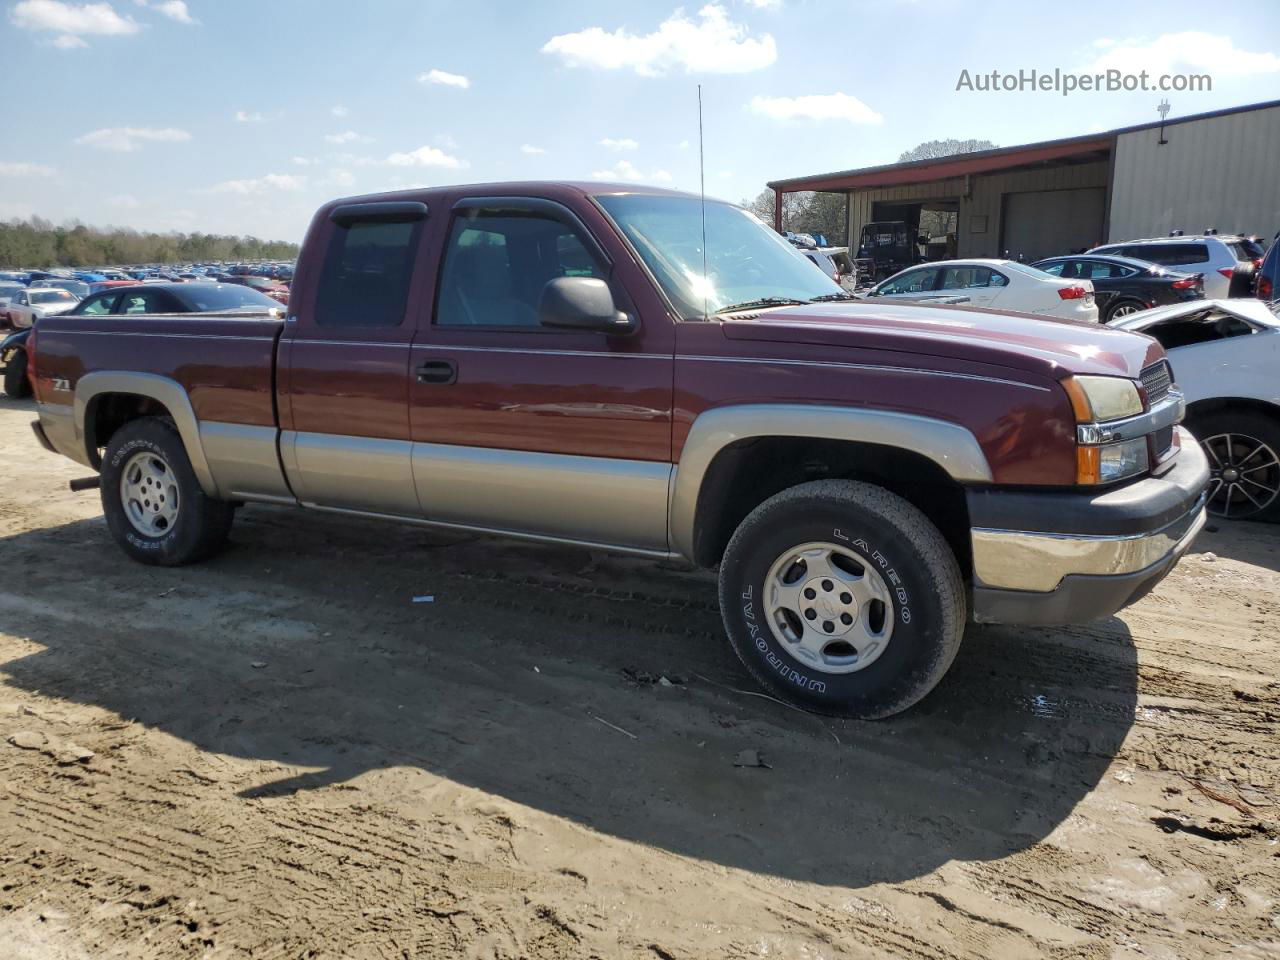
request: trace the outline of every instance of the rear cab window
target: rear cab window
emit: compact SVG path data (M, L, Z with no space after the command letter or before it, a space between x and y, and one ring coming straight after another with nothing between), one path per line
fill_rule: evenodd
M316 295L314 322L319 327L397 328L404 323L419 241L422 233L423 219L405 220L361 219L357 217L350 222L334 223Z

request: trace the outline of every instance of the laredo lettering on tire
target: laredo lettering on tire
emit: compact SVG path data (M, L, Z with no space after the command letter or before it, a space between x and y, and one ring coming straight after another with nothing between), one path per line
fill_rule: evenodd
M883 488L855 481L822 480L791 487L761 504L742 522L727 547L720 569L719 591L722 614L731 645L750 673L769 691L802 708L823 713L867 719L885 718L907 709L930 692L948 670L958 650L966 618L963 584L955 557L937 528L914 506Z
M234 517L234 505L205 496L194 474L176 426L167 418L147 417L130 422L114 433L106 449L101 473L100 490L105 518L115 540L130 557L143 563L167 566L183 565L207 558L224 545Z

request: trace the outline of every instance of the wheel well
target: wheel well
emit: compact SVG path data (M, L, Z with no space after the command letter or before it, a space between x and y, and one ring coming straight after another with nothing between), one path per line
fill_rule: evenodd
M152 416L171 416L170 411L161 403L153 398L138 394L120 393L104 393L96 396L91 400L86 413L85 424L86 444L90 456L96 466L100 465L100 450L106 446L115 432L132 420Z
M931 459L913 451L877 444L795 437L762 437L739 441L721 450L710 465L699 492L694 533L694 561L702 567L718 563L734 531L755 507L780 491L807 481L822 479L852 479L873 483L899 495L922 511L939 530L950 545L966 577L971 570L970 533L964 489Z
M1246 410L1264 415L1276 420L1280 420L1280 406L1265 401L1249 398L1220 397L1200 400L1188 405L1186 419L1189 422L1202 415L1229 410Z

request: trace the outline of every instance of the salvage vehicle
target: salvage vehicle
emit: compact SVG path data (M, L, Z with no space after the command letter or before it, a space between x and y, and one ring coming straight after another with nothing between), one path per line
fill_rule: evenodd
M108 529L125 554L146 564L175 565L206 559L226 542L237 507L253 501L629 553L719 568L719 600L729 641L749 672L773 694L808 710L865 718L886 718L915 704L940 681L956 654L967 621L1061 624L1108 616L1146 593L1172 568L1204 524L1205 454L1179 426L1184 400L1154 339L1108 328L967 308L856 300L744 209L671 191L593 183L510 183L415 190L332 201L315 214L300 256L288 317L68 316L43 319L29 344L41 444L95 470Z
M919 302L932 302L959 297L974 306L1029 313L1055 318L1094 322L1099 318L1092 281L1085 279L1061 279L1034 267L1008 260L974 259L931 263L907 269L885 280L866 291L866 297Z
M919 234L916 226L905 221L885 221L864 224L860 233L856 256L862 271L868 277L877 281L885 279L906 268L922 262L921 247L929 238Z
M1048 258L1030 265L1062 279L1087 279L1092 284L1102 323L1158 306L1204 299L1203 275L1178 272L1144 261L1123 257L1103 255L1075 255Z
M1185 273L1200 273L1204 278L1205 297L1215 299L1251 295L1254 278L1262 251L1254 238L1235 235L1219 235L1215 229L1200 235L1184 235L1180 232L1164 237L1110 243L1090 249L1087 253L1122 256L1173 268Z
M1224 518L1270 520L1280 519L1280 322L1276 307L1255 299L1233 298L1157 308L1123 318L1114 326L1151 335L1167 349L1188 403L1187 425L1206 451L1210 468L1209 511Z
M0 314L5 326L15 329L29 328L37 318L63 313L74 308L79 301L78 297L69 291L58 288L29 288L16 294L0 309Z

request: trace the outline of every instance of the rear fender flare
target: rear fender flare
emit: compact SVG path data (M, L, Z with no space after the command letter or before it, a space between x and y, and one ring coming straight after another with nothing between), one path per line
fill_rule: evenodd
M89 436L88 417L96 398L105 394L130 394L146 397L163 405L172 417L184 444L195 475L205 495L216 498L220 495L205 456L199 433L199 423L185 388L173 379L155 374L123 371L101 371L84 375L76 382L73 407L76 441L85 451L90 463L98 462L95 439Z
M891 411L804 404L750 404L719 407L700 414L695 420L685 442L671 484L669 510L669 540L672 551L688 559L693 559L699 497L706 474L718 454L732 443L755 437L798 437L859 442L910 450L931 459L959 484L992 483L992 474L987 460L974 435L965 427L943 420Z

